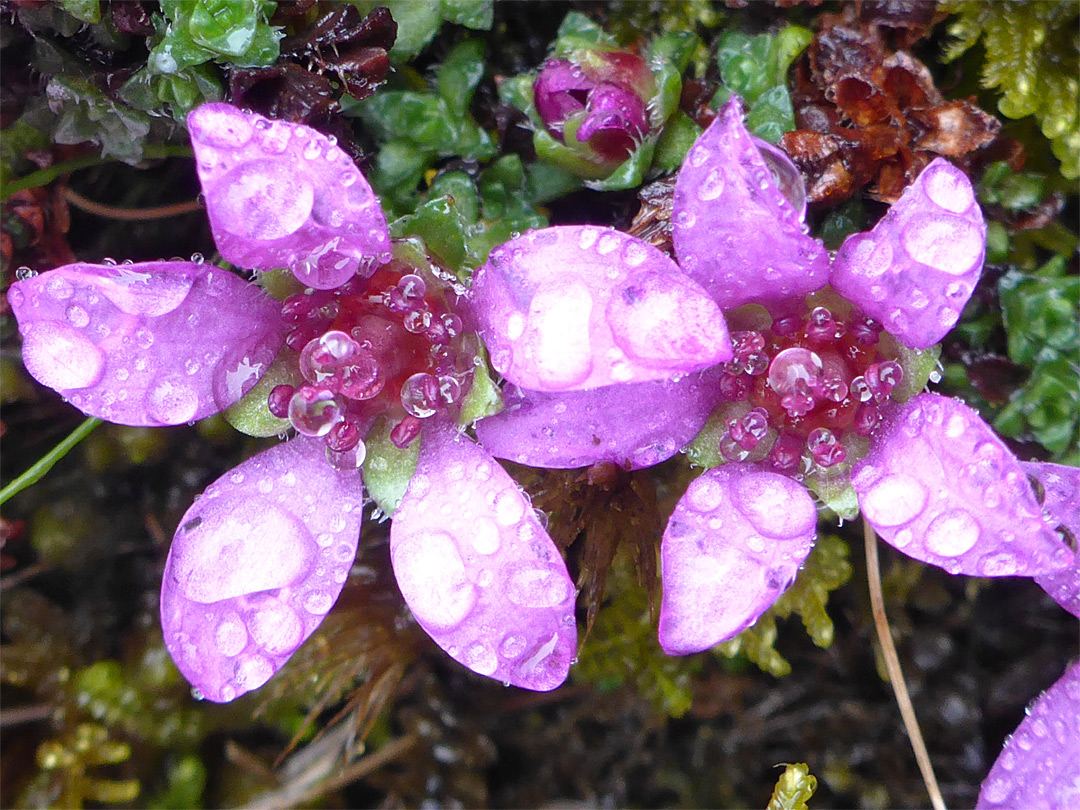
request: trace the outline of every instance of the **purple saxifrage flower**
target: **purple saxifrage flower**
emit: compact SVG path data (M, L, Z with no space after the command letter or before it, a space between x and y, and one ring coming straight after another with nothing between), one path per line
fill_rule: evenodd
M554 138L571 147L602 170L610 171L626 159L651 128L645 100L652 96L653 79L643 57L630 53L598 51L583 66L563 59L548 59L539 73L533 87L534 105L545 128Z
M709 648L753 624L793 580L814 541L817 510L803 482L852 489L865 518L886 541L915 558L963 575L1052 575L1076 559L1054 530L1061 520L1043 511L1022 466L973 410L949 397L916 393L924 383L915 379L917 351L935 345L955 323L981 272L986 227L966 176L943 160L933 161L873 230L848 238L834 259L807 233L800 210L782 192L766 160L743 125L741 105L735 98L689 151L676 184L673 213L676 263L644 242L614 231L587 226L555 227L528 233L495 250L473 280L473 307L494 366L511 384L506 411L477 423L477 438L494 455L538 467L577 467L607 460L635 469L663 461L688 443L717 402L725 429L718 443L722 464L696 478L676 507L663 537L660 643L667 652L680 655Z
M455 420L472 374L478 345L455 312L457 292L427 265L391 245L382 209L363 176L332 140L307 127L269 120L223 104L208 104L189 115L189 127L214 238L226 261L262 271L286 266L307 289L280 304L237 276L204 263L158 262L120 266L75 264L14 284L8 296L23 336L27 369L86 413L128 425L180 424L223 410L247 395L272 364L285 367L285 381L263 395L266 410L300 435L246 461L214 482L180 520L165 569L160 602L166 648L200 695L217 702L231 700L265 683L312 633L338 598L354 562L365 498L361 470L368 431L382 419L399 448L421 441L416 471L399 503L391 531L391 557L399 585L417 620L449 654L478 673L530 689L552 689L564 680L575 650L574 589L561 557L518 486L484 450L460 433Z

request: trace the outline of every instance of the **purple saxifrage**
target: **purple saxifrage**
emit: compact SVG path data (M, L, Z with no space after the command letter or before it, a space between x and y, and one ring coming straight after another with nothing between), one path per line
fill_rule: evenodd
M793 167L779 173L769 167L784 159L772 150L767 161L743 125L741 104L734 98L688 153L676 185L673 210L675 263L633 236L589 226L557 227L530 232L494 250L473 281L473 309L495 366L511 384L506 411L477 423L477 437L494 455L541 467L576 467L607 460L633 469L659 462L678 452L717 403L722 421L719 466L702 474L679 503L664 535L660 642L666 651L681 655L710 647L750 626L790 583L812 546L817 516L803 482L851 488L866 520L902 552L955 573L983 576L1049 575L1067 568L1074 555L1054 530L1061 521L1042 508L1019 462L974 411L949 398L919 392L918 351L937 343L955 323L981 272L986 227L966 176L941 159L932 162L874 229L848 238L833 261L802 223L801 196L789 201L775 175L791 195ZM642 403L637 409L616 407L621 395ZM708 300L728 311L726 329ZM686 398L678 386L698 392Z
M478 345L455 312L458 294L426 266L394 255L383 214L365 179L332 140L307 127L274 121L220 103L193 111L189 126L211 226L225 260L260 271L286 266L308 289L280 304L233 273L195 262L154 262L135 265L70 265L15 284L8 295L22 332L27 369L86 413L126 425L179 424L219 412L246 396L272 364L286 366L286 380L263 396L268 416L301 435L252 457L211 484L180 521L162 579L161 614L166 646L198 695L225 702L263 685L313 632L339 596L354 561L365 497L361 471L367 434L380 419L393 426L389 436L399 448L421 441L417 473L404 492L390 533L395 574L418 621L449 654L479 673L525 688L551 690L564 680L575 651L574 590L561 557L519 488L485 451L460 433L455 420L472 374Z

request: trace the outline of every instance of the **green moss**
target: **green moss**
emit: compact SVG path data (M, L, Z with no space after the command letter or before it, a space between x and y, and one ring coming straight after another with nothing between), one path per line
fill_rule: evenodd
M999 0L991 4L984 0L944 0L942 6L956 15L947 28L952 40L943 52L945 61L955 60L981 39L986 54L981 76L984 86L1001 91L998 108L1008 118L1036 117L1044 134L1051 142L1054 155L1061 161L1061 174L1068 179L1080 178L1080 124L1078 120L1077 97L1080 92L1080 44L1076 35L1080 4L1053 0Z
M820 537L794 583L755 624L736 637L718 646L715 650L728 657L743 655L765 671L778 677L791 673L791 666L774 647L777 637L776 621L797 613L815 645L827 649L833 641L834 629L833 624L825 609L830 592L847 582L853 572L848 559L849 550L846 543L836 536L825 535Z

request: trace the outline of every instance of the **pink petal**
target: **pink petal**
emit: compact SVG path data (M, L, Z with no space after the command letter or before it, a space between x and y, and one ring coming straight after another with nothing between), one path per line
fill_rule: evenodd
M967 176L940 157L931 162L871 231L849 237L836 255L830 280L833 287L910 348L925 349L939 342L955 324L980 275L985 251L986 225Z
M588 78L578 67L567 61L552 59L545 63L534 83L534 102L537 112L545 126L553 134L560 136L564 120L569 116L585 109L585 103L576 96L584 96L596 86L596 82Z
M476 673L538 692L554 689L564 681L576 650L575 591L560 554L542 527L520 488L482 448L449 427L424 431L417 469L391 525L391 556L400 591L420 625L450 656Z
M1047 463L1021 463L1021 467L1027 474L1036 478L1044 489L1043 511L1053 523L1066 528L1074 540L1080 539L1080 468ZM1063 607L1075 616L1080 617L1080 551L1073 558L1071 566L1059 572L1036 576L1035 581Z
M336 472L326 461L324 443L302 437L269 449L238 466L211 485L182 518L166 563L161 592L161 619L167 648L182 673L203 696L215 702L226 702L263 685L313 632L338 598L355 557L362 514L363 495L360 474Z
M920 394L895 410L884 427L872 438L871 453L853 467L852 481L863 516L884 540L911 557L943 568L950 573L983 576L1028 576L1060 570L1068 564L1072 554L1042 519L1041 509L1019 462L974 410L955 399L934 394Z
M1025 718L1006 742L1003 750L982 786L975 810L1072 810L1080 805L1080 663L1074 663L1059 680L1044 693L1029 709Z
M529 232L493 250L486 264L477 272L472 291L476 315L491 353L492 365L510 381L528 390L543 391L583 390L612 384L666 379L708 367L732 358L731 342L719 307L663 253L642 241L618 231L591 226L561 226Z
M148 426L185 423L219 412L235 402L255 384L282 347L285 330L278 303L238 277L213 265L182 262L150 262L130 265L71 264L12 285L8 297L23 336L23 361L33 377L62 394L83 412L115 423Z
M796 573L810 552L815 536L817 511L807 489L789 477L762 471L753 464L729 464L709 470L694 481L676 506L663 537L661 552L663 592L659 629L660 644L668 654L679 655L702 651L741 632L759 618L795 579Z
M358 272L367 276L389 259L390 242L384 213L365 178L333 139L305 126L267 119L223 103L208 103L188 115L188 126L215 241L225 260L245 268L266 269L289 267L303 284L319 289L334 289Z
M741 102L734 96L690 150L677 179L673 207L673 239L678 262L685 272L701 284L725 311L749 302L763 303L803 295L824 286L829 276L829 257L820 242L806 235L800 213L781 191L766 160L743 124ZM798 172L785 172L785 184ZM770 157L779 162L776 150L770 150Z
M531 466L545 468L577 468L608 460L630 470L653 466L671 457L695 437L720 399L718 371L711 370L702 375L689 375L677 381L660 381L608 386L586 391L551 394L513 389L506 393L506 408L499 414L479 421L476 426L478 441L493 455Z

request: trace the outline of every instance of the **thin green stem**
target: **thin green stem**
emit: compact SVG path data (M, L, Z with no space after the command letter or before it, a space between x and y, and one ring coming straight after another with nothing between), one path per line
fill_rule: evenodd
M46 475L58 461L95 429L103 420L96 417L89 417L70 434L29 469L5 487L0 492L0 505L23 490L34 484Z
M864 519L864 535L869 589L873 616L884 661L903 721L934 810L947 810L939 788L907 688L885 611L877 549L877 536L870 524Z
M11 181L4 185L0 193L0 201L6 200L16 192L31 188L35 188L47 185L60 176L82 169L113 162L115 158L98 155L81 157L55 164ZM194 154L190 146L173 145L149 145L144 148L143 157L149 159L172 157L190 157Z

